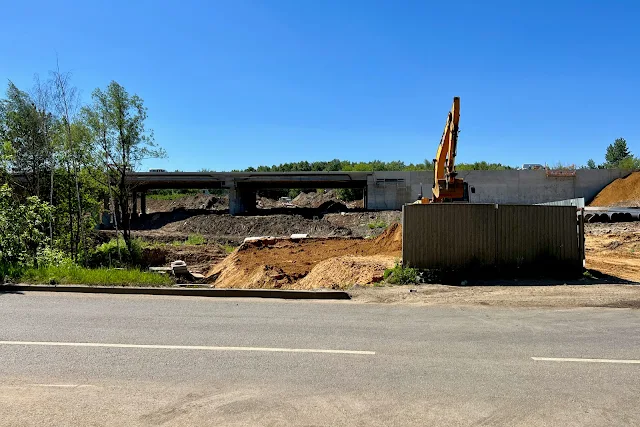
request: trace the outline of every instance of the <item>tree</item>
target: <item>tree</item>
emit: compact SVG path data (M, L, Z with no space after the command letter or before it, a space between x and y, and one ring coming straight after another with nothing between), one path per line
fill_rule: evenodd
M16 87L13 83L9 81L5 100L0 101L0 140L4 144L10 144L12 152L11 165L14 172L18 171L23 174L23 186L28 194L39 196L42 188L41 181L43 177L43 173L50 166L49 161L50 148L46 129L51 126L47 124L43 126L43 122L48 122L50 117L38 109L36 105L30 96Z
M607 167L610 168L616 168L620 167L620 163L624 160L632 157L632 155L628 148L625 138L619 138L614 141L615 142L607 147L605 158Z
M146 129L145 122L147 115L147 110L141 98L136 95L130 95L125 88L113 80L104 91L97 89L92 93L93 105L84 109L83 113L87 124L92 131L95 143L93 147L101 160L106 182L112 197L115 202L115 216L120 225L127 248L131 251L130 213L129 197L131 190L126 180L127 173L139 166L142 160L152 158L160 158L165 156L165 152L154 144L153 131Z
M49 244L45 229L49 216L50 206L35 196L27 197L25 203L19 203L8 185L4 184L0 188L0 271L6 271L8 266L37 265L37 256L39 251Z
M590 169L597 169L597 166L594 160L593 159L589 159L587 162L587 167Z

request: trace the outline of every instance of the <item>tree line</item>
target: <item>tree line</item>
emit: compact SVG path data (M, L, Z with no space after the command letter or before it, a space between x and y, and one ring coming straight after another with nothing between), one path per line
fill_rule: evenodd
M9 80L4 98L0 99L0 250L0 266L19 262L37 265L40 255L56 251L66 254L75 262L84 262L92 248L91 235L106 208L116 220L117 231L123 236L126 247L131 249L129 189L125 180L126 173L137 168L144 159L164 156L164 151L156 146L152 131L145 126L147 111L142 99L114 81L110 82L105 88L97 88L91 93L91 103L82 104L77 88L72 83L70 73L61 72L58 68L45 79L36 76L31 90L22 90ZM32 235L34 239L14 238L23 234L9 231L13 227L20 227Z

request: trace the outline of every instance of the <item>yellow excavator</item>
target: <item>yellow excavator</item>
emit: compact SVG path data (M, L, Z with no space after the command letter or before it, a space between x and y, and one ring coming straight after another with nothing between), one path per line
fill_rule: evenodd
M455 162L459 129L460 109L460 97L454 97L452 108L448 115L443 134L434 161L434 184L432 190L432 198L426 198L421 194L419 199L414 204L423 204L460 201L468 201L468 195L467 186L463 179L456 177Z

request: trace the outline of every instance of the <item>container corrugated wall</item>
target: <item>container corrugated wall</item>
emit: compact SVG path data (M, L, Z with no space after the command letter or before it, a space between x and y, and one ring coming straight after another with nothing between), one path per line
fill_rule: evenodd
M403 210L403 264L420 268L462 268L473 265L532 265L551 262L569 267L583 266L578 236L579 232L575 207L561 206L456 204L434 204L430 205L404 205Z
M580 250L578 236L577 212L575 207L569 206L547 206L499 205L497 212L497 227L498 231L497 252L497 264L532 264L550 261L554 261L563 264L581 263Z
M476 262L483 264L492 264L495 260L496 234L495 223L495 205L469 204L435 204L431 205L404 205L403 210L403 264L421 268L463 267L469 263Z

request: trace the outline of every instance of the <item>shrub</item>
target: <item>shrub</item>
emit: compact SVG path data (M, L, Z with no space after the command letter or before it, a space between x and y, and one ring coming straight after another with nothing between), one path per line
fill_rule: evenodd
M65 252L60 250L49 247L45 247L40 250L37 255L38 265L45 267L52 266L56 266L71 265L72 261Z
M418 279L418 270L414 268L404 267L401 264L397 263L394 267L390 269L386 269L383 275L384 279L389 283L394 284L412 284L417 283Z
M229 254L233 252L236 248L234 246L227 244L226 243L223 247L226 253Z
M131 252L127 247L123 238L121 237L99 245L89 256L88 263L90 267L114 267L135 266L140 265L142 258L142 242L137 239L131 240Z

